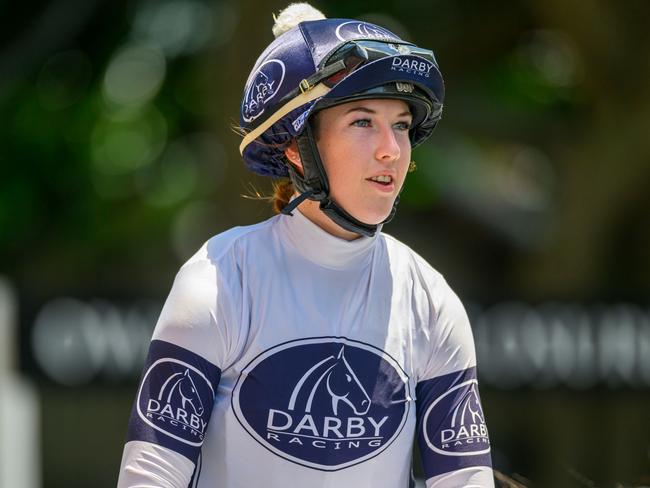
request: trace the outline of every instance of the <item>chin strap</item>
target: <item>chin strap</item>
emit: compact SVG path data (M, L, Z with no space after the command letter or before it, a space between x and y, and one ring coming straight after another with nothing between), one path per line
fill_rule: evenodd
M294 211L297 206L305 200L309 198L314 192L310 190L300 194L299 196L292 200L282 209L281 213L283 214L292 216Z
M359 221L347 212L329 197L329 182L314 138L310 121L305 122L305 129L296 139L298 149L303 167L304 175L301 175L293 165L288 164L289 174L294 187L301 194L289 203L282 211L283 214L292 215L292 211L301 203L307 199L320 202L320 209L333 221L346 230L369 237L374 236L378 229L394 217L399 200L399 196L396 198L390 213L386 219L379 224L369 224Z

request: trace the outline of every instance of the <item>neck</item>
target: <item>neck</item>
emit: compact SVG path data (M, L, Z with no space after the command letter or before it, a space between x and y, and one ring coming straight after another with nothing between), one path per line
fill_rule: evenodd
M347 230L338 225L323 213L319 206L319 202L310 200L306 200L298 206L298 210L308 219L325 231L334 236L348 241L352 241L362 236L361 235Z

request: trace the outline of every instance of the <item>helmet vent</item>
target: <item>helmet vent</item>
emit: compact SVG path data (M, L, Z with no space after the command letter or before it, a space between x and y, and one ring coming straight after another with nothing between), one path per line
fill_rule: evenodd
M414 90L414 86L412 83L404 82L396 82L396 87L397 91L405 93L412 93Z

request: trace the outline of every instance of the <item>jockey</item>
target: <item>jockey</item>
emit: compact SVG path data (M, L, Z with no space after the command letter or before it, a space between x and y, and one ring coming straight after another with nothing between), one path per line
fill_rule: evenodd
M411 485L413 446L417 441L427 488L493 487L489 437L479 395L473 337L464 307L441 275L407 246L381 231L394 214L407 173L412 170L411 149L429 137L441 116L444 93L443 81L433 52L406 41L381 26L350 19L327 19L307 4L293 4L280 14L273 29L276 38L258 58L246 83L241 108L241 152L245 165L256 174L277 178L273 203L278 215L256 225L233 228L210 239L179 271L156 326L131 416L118 487L346 487L389 488Z

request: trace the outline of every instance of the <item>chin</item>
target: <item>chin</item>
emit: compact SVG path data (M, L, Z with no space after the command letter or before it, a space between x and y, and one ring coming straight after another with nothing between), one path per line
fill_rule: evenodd
M392 210L395 198L359 198L355 200L349 200L338 203L343 209L360 222L371 225L377 225L383 222L390 214ZM335 197L334 200L338 202Z
M381 223L390 215L392 209L392 205L390 208L379 211L373 211L365 212L359 216L354 215L357 219L364 223L372 225L377 225Z

